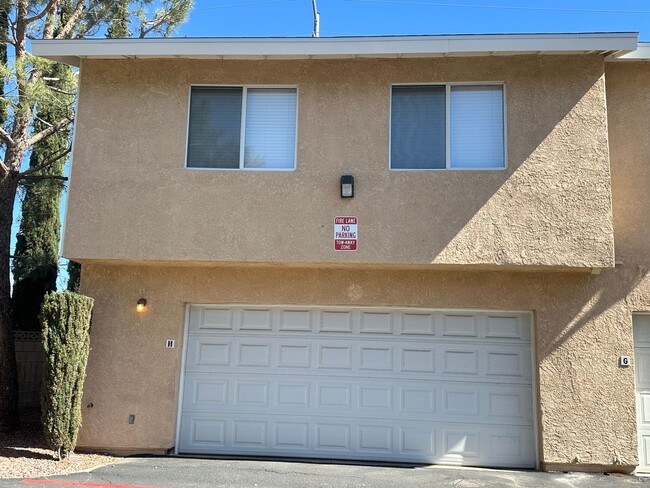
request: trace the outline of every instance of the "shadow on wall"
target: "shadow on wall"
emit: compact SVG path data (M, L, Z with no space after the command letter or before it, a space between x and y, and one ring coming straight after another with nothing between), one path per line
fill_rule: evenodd
M508 169L504 171L451 171L415 177L428 180L427 194L417 191L391 195L406 221L403 227L415 229L410 238L419 246L431 244L430 262L434 264L536 264L564 266L612 265L613 245L610 199L610 182L603 75L590 64L577 69L578 75L570 79L571 85L567 90L566 63L551 57L518 68L514 62L508 74L517 81L507 85ZM396 192L415 179L412 173L394 172L390 177L403 184L392 185ZM389 254L399 252L403 239L385 239ZM517 69L529 69L524 77Z
M610 131L610 148L612 173L614 221L617 251L617 258L625 263L632 259L643 257L646 265L650 267L650 253L648 252L650 240L650 192L648 186L650 178L650 104L646 95L650 80L650 63L608 63L606 67L607 89L608 123Z
M610 326L609 332L603 328L594 334L604 333L619 334L621 324L631 324L631 314L636 309L627 303L629 297L642 283L650 278L650 270L639 266L606 270L601 275L569 274L549 273L545 280L545 297L547 301L540 313L544 315L541 321L546 322L550 316L571 317L557 322L557 328L540 330L538 336L538 349L540 362L560 349L577 333L584 327L588 325L599 327ZM547 325L553 326L555 322Z

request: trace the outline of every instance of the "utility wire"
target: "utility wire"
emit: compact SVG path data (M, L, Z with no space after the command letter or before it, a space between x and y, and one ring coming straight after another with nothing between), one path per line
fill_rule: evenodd
M546 7L491 5L463 4L423 2L418 2L394 0L345 0L343 1L362 3L376 3L393 4L436 7L459 8L493 9L510 10L538 11L561 12L588 13L630 14L650 14L650 10L622 10L600 9L557 8L553 7Z

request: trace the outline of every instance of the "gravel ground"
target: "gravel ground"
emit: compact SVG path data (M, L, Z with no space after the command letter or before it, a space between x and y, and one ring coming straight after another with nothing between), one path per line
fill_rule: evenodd
M12 433L0 433L0 478L28 478L60 475L89 470L101 466L125 462L128 459L105 455L76 453L69 459L57 460L53 451L48 448L40 429L40 424L33 414L27 421L23 420L23 428L19 431Z

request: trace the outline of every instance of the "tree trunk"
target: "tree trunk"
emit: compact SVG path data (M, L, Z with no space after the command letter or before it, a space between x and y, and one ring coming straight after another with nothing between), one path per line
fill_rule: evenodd
M0 176L0 431L8 431L17 428L19 424L17 375L11 308L10 275L10 265L11 233L14 205L18 183L18 172L11 171L4 176Z

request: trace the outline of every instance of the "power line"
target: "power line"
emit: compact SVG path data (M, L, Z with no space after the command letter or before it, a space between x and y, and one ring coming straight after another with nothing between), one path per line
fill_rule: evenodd
M459 8L493 9L510 10L537 11L562 12L585 13L598 13L621 14L650 14L650 10L625 10L593 9L564 8L546 7L519 6L462 4L438 3L405 1L397 0L343 0L348 2L369 3L376 3L393 4L436 7Z

